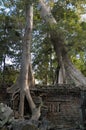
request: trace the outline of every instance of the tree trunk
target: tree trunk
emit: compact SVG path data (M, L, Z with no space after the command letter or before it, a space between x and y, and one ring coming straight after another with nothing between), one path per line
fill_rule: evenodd
M31 96L30 91L30 87L33 87L34 85L34 78L32 72L31 57L30 49L31 49L32 32L33 24L33 5L27 0L26 0L26 4L25 2L26 8L26 23L25 32L23 40L22 52L21 67L20 73L19 77L16 82L12 87L7 89L7 90L9 93L13 93L13 97L15 94L15 93L20 91L20 104L19 109L20 117L23 118L24 114L24 101L26 95L26 98L29 104L30 110L31 108L32 115L31 120L38 120L41 114L40 113L41 103L37 109L36 106Z
M83 76L80 71L76 69L70 60L67 53L66 49L64 45L64 39L61 32L59 34L58 30L56 30L57 23L55 19L52 15L50 10L49 9L44 3L42 0L39 0L40 10L41 17L45 20L50 29L51 40L54 47L54 49L56 53L57 57L57 61L58 61L60 67L61 67L60 71L60 75L62 75L62 77L61 81L58 82L61 83L73 83L77 85L81 85L85 86L86 84L86 77ZM60 77L59 78L60 80Z
M34 86L33 79L32 69L31 62L31 56L30 49L32 37L33 20L33 5L31 4L27 1L26 2L26 22L25 33L23 38L22 51L21 64L21 68L19 76L16 81L16 82L12 87L7 89L7 90L9 93L13 93L13 98L14 96L16 93L16 92L20 92L20 104L19 109L20 117L22 117L23 119L24 113L24 103L25 95L29 104L29 106L32 112L33 112L33 111L36 107L34 103L30 93L30 89L29 88L33 86Z
M35 86L35 80L32 70L32 64L30 62L29 66L28 75L28 80L29 82L30 80L29 85L31 88Z
M20 93L20 106L19 113L20 111L20 116L23 117L24 113L24 99L26 95L26 97L28 102L31 109L32 112L34 108L35 109L36 106L35 105L30 94L30 92L29 88L32 83L31 84L32 79L30 82L30 79L32 75L31 66L30 68L31 64L30 50L32 35L33 19L33 6L27 2L26 5L26 24L24 37L23 42L22 54L21 67L19 79Z

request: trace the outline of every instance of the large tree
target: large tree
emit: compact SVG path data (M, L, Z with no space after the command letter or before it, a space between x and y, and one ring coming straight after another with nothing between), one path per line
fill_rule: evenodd
M30 73L31 69L31 62L30 53L31 39L32 39L31 37L32 33L33 21L33 7L31 3L30 5L30 3L26 1L25 6L26 4L26 14L25 12L26 16L26 23L25 32L23 40L22 56L21 65L20 75L19 79L20 93L20 114L23 118L24 112L23 114L24 110L24 101L25 95L29 103L29 105L31 109L32 112L35 107L35 105L31 97L29 87L30 87L30 83L31 83L29 76L30 78L32 73Z
M39 0L39 4L41 8L40 7L41 16L45 21L49 28L50 35L52 43L54 47L54 49L56 53L58 62L60 67L59 76L59 83L71 83L71 82L77 85L86 85L86 79L79 70L75 68L75 67L70 60L68 56L66 48L64 44L64 39L63 34L61 30L58 30L56 29L58 25L57 26L57 22L53 16L51 12L47 7L42 0Z
M7 90L14 93L12 94L14 94L18 91L20 91L20 104L19 109L20 117L23 118L24 116L24 106L25 96L29 104L29 106L31 110L32 115L31 120L38 120L38 119L40 115L40 105L37 109L36 106L31 96L30 91L30 87L33 87L34 85L32 70L31 61L31 45L32 37L33 21L33 5L31 1L26 0L24 4L25 4L25 8L26 24L24 34L22 45L22 50L21 65L20 73L18 78L15 84L9 89Z

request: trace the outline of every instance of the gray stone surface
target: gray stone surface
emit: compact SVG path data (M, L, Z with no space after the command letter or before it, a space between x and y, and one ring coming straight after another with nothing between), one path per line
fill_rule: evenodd
M7 122L11 122L13 119L12 115L13 111L10 107L9 108L6 104L0 103L0 128L4 126Z
M40 130L36 125L34 122L30 122L29 120L15 120L12 125L13 130Z

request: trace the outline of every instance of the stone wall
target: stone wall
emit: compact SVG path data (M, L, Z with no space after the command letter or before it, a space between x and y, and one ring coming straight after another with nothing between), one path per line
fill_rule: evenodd
M63 126L65 128L78 127L80 125L81 121L80 107L81 103L80 90L79 88L70 88L70 87L68 88L64 87L66 88L60 87L53 87L53 90L52 87L49 88L41 88L40 91L38 87L37 91L35 88L34 92L36 96L41 96L44 104L45 108L48 109L46 116L48 120L49 120L55 124L55 125L59 126Z
M78 124L76 123L80 124L80 101L79 97L74 97L70 95L59 95L58 97L58 95L53 98L54 97L50 97L49 99L49 94L47 100L44 101L46 106L48 107L47 118L55 124L58 125L62 125L69 126L73 125L71 126L75 125L74 126ZM55 97L55 101L54 99Z
M47 111L45 115L47 119L54 123L57 126L63 126L65 128L77 127L80 123L81 118L80 115L80 111L81 99L80 95L81 91L82 90L78 87L73 86L71 87L67 85L66 86L64 85L58 86L59 85L55 86L43 86L39 87L41 86L36 86L35 88L31 89L31 94L36 104L37 104L37 97L41 97L43 101L43 105L42 114L45 108ZM3 101L7 99L7 102L11 101L10 100L9 96L5 93L5 90L0 90L0 101L1 103L2 99L1 100L2 96L4 100ZM19 106L18 107L19 101L19 97L17 94L15 99L16 99L13 104L13 109L17 111ZM25 106L25 114L28 114L28 110L26 109L30 108L26 105L28 104L26 101Z

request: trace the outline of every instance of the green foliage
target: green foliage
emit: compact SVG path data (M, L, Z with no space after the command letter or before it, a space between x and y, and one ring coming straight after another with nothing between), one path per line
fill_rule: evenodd
M46 24L44 20L42 20L39 14L38 0L34 1L35 0L28 1L18 0L11 1L13 0L3 0L5 1L0 1L4 6L6 8L1 8L0 15L0 66L0 82L3 81L3 76L4 74L4 79L7 84L15 82L15 81L17 74L16 67L17 69L20 64L20 60L22 43L22 39L24 34L25 22L25 6L26 2L33 2L34 4L34 23L32 45L32 52L31 50L32 55L32 59L33 69L35 74L35 78L42 83L47 84L51 84L54 82L55 76L55 72L56 68L58 65L56 57L52 45L51 47L51 42L49 34L50 33L50 29ZM80 18L82 13L83 15L86 11L86 0L59 0L55 3L51 0L47 0L47 5L51 7L53 16L54 16L57 22L57 25L52 25L53 29L57 30L58 34L62 33L61 34L64 39L66 48L67 46L68 53L76 67L82 71L85 76L86 74L86 26L86 22L82 22ZM13 62L13 68L10 68L10 66L6 66L6 57L12 58ZM9 11L5 12L7 8ZM78 54L79 58L76 58Z
M52 45L51 45L49 37L48 36L45 38L41 41L40 42L38 38L37 43L35 42L32 49L33 55L33 68L35 72L35 77L40 83L47 84L53 84L55 77L55 70L57 66L56 59L55 60L55 55Z
M6 57L10 57L17 68L20 63L21 48L22 44L22 38L21 40L22 35L22 31L24 27L24 21L25 23L24 16L24 15L21 9L21 14L20 12L20 8L16 8L19 7L20 7L21 3L16 3L16 6L14 1L14 3L11 3L11 1L9 1L5 3L5 0L3 3L4 7L3 11L0 14L0 38L1 36L0 43L0 65L4 64L4 63L6 59ZM10 13L5 13L5 10L8 9L10 10L8 12ZM9 9L7 5L9 4ZM23 16L21 15L23 14Z
M86 76L86 54L84 52L80 52L80 53L74 56L73 54L71 57L71 59L72 61L79 70Z
M4 86L6 87L10 86L15 83L17 77L19 73L19 71L15 69L12 65L6 65L4 70L0 72L0 76L1 78L0 82L0 86ZM7 86L5 86L5 85L6 85Z
M22 30L24 26L24 17L20 17L23 16L19 14L19 12L20 10L16 8L15 1L14 3L10 3L12 2L8 0L9 1L4 1L2 2L3 6L2 5L3 9L0 12L0 38L1 36L0 41L0 86L3 85L12 85L15 81L16 77L18 73L18 71L17 72L16 67L18 69L20 64L21 47L22 43L21 37L22 35ZM8 68L6 64L6 59L8 58L12 59L13 65L14 65L13 68L15 68L15 69L9 69L8 71L7 67ZM6 11L7 9L7 13Z

